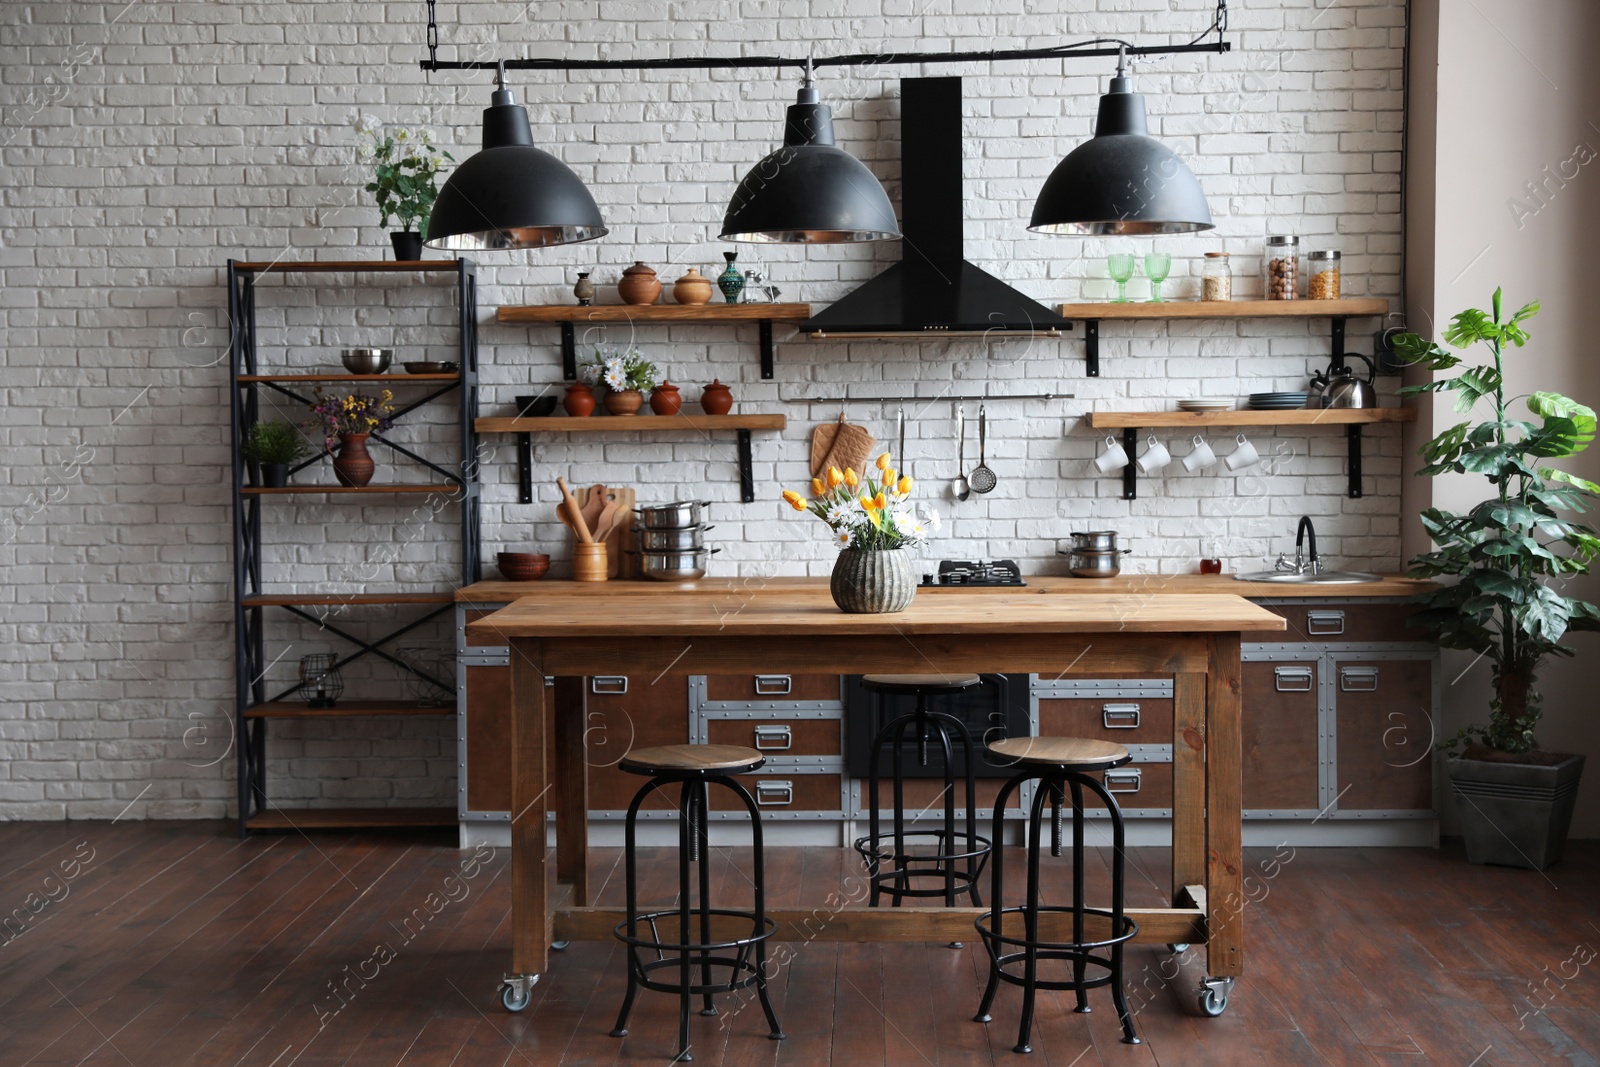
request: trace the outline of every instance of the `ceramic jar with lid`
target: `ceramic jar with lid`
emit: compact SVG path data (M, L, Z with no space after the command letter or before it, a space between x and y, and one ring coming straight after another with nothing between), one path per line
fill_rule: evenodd
M592 415L596 405L596 400L592 390L588 385L581 382L574 382L567 387L566 394L563 400L563 408L568 415L574 417L587 417Z
M712 280L699 274L696 268L690 267L685 274L676 281L673 287L673 297L678 304L695 306L708 304L713 294Z
M1204 256L1203 270L1201 284L1201 300L1209 302L1228 301L1232 299L1232 278L1229 252L1206 252Z
M1263 265L1264 297L1269 300L1293 300L1298 298L1299 256L1299 238L1291 235L1274 235L1266 238Z
M730 412L734 403L734 399L729 387L714 378L713 383L705 386L700 400L701 407L706 414L713 415L724 415Z
M655 303L662 291L662 286L654 270L642 262L637 262L623 271L623 276L618 285L618 293L624 303L635 305L649 305Z
M590 272L580 272L573 291L579 306L592 306L596 293L595 284L590 280Z
M1314 300L1332 300L1339 299L1341 295L1341 253L1336 250L1311 251L1307 255L1307 298Z
M679 388L667 381L663 381L652 389L649 403L652 411L657 415L667 416L676 414L680 411L683 401Z

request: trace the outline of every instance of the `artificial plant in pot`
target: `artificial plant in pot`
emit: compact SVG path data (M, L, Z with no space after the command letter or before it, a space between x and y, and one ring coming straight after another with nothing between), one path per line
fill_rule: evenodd
M438 192L437 176L444 160L454 161L450 154L434 145L431 131L424 129L414 132L401 128L386 131L378 121L370 117L357 115L352 124L357 132L368 139L358 146L358 156L374 166L374 176L364 189L374 195L380 214L380 225L387 227L392 215L403 228L389 233L396 260L413 261L421 258L422 242Z
M909 500L914 481L895 470L887 451L876 460L876 471L862 477L852 469L829 468L824 477L811 479L812 498L787 490L782 497L797 511L813 513L827 524L840 551L831 576L829 589L837 606L846 613L883 613L903 611L915 597L916 579L909 549L929 539L939 529L940 517L930 506L920 515Z
M1586 574L1600 547L1595 530L1562 515L1586 511L1600 491L1600 485L1545 464L1581 453L1593 441L1597 420L1593 410L1552 391L1506 396L1505 358L1529 339L1524 325L1540 310L1537 300L1505 317L1498 289L1489 312L1471 308L1455 316L1444 335L1445 348L1414 334L1401 335L1396 346L1404 361L1434 371L1433 381L1404 388L1403 393L1453 392L1460 416L1488 405L1488 419L1456 423L1423 446L1421 475L1476 474L1489 481L1490 495L1464 512L1428 508L1420 517L1434 547L1410 561L1412 577L1446 580L1414 618L1444 647L1475 652L1489 665L1492 683L1486 725L1471 725L1439 746L1456 753L1446 764L1458 801L1470 861L1544 869L1560 858L1585 757L1550 753L1538 747L1534 735L1542 710L1535 677L1545 657L1574 655L1562 641L1567 632L1600 629L1600 608L1562 592L1564 581ZM1482 345L1492 358L1474 362L1456 351ZM1512 407L1520 400L1533 418L1521 418Z
M250 428L241 450L245 458L259 464L262 486L268 488L287 487L291 466L311 453L311 449L300 428L288 421L255 422Z

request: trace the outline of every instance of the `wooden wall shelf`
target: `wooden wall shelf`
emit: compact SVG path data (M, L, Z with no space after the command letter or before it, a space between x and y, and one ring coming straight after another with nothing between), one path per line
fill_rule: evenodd
M1057 306L1060 316L1084 322L1086 375L1099 377L1099 325L1102 320L1232 320L1258 318L1309 318L1326 317L1331 319L1332 367L1337 368L1344 365L1346 320L1350 317L1380 317L1389 314L1389 302L1383 298L1348 298L1336 300L1282 300L1125 302L1064 303Z
M314 485L292 485L284 487L267 487L251 486L241 487L239 493L246 496L340 494L380 494L441 493L449 495L461 495L461 486L457 484L408 483L404 484L370 484L366 486L351 486L320 484Z
M455 706L422 706L412 702L368 700L340 699L334 708L311 708L303 701L286 700L269 702L252 706L245 711L245 718L336 718L378 716L432 716L455 715Z
M559 325L561 332L564 379L573 380L577 377L576 325L617 323L644 324L734 325L754 323L759 326L761 378L772 379L774 370L772 323L797 324L811 318L811 305L799 303L761 304L724 304L594 305L586 307L573 305L504 306L497 309L496 318L501 323Z
M1123 469L1123 497L1129 500L1136 499L1138 469L1132 458L1136 457L1140 430L1161 428L1190 430L1211 427L1345 426L1347 440L1348 497L1359 498L1363 495L1362 478L1361 428L1365 425L1410 423L1417 420L1416 408L1331 409L1296 409L1272 411L1242 410L1211 412L1135 412L1101 411L1089 413L1088 424L1095 429L1123 429L1123 449L1131 460Z
M453 604L453 591L419 591L403 593L352 594L348 593L297 594L255 594L241 598L241 604L245 607L277 606L282 607L307 606L382 606L408 604Z
M693 432L704 434L729 431L736 433L741 500L746 503L754 502L752 431L780 431L787 426L786 416L780 413L752 413L714 416L702 414L573 417L567 416L523 417L482 417L474 422L478 433L515 433L523 436L538 433L626 433ZM519 449L519 502L533 503L531 460L524 462L520 457L529 455L529 449Z

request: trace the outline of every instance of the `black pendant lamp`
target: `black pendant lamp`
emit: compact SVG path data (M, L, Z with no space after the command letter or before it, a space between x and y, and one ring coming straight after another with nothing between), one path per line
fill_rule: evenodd
M862 162L834 145L831 108L821 103L808 59L804 84L786 115L784 146L758 162L739 185L726 212L720 239L738 242L817 244L888 240L902 236L890 202L879 181Z
M1028 229L1046 233L1096 235L1150 235L1194 232L1215 227L1205 197L1194 174L1175 153L1148 135L1143 97L1131 92L1130 81L1124 74L1125 58L1121 55L1109 92L1101 97L1094 136L1067 155L1047 179L1035 204Z
M456 168L440 191L430 217L425 245L449 251L502 250L543 247L592 240L608 232L595 201L577 175L556 157L534 146L528 114L506 88L503 64L497 75L491 106L484 111L483 148Z

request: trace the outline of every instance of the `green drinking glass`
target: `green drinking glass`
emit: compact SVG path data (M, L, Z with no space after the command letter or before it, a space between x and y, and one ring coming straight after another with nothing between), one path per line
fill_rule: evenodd
M1145 255L1144 260L1144 266L1145 272L1151 283L1151 296L1149 302L1163 302L1160 293L1160 286L1170 274L1172 258L1170 254L1153 252Z
M1131 254L1112 254L1107 257L1107 268L1108 276L1118 284L1118 296L1114 302L1124 303L1128 301L1126 294L1126 286L1129 280L1133 277L1135 269L1135 257Z

